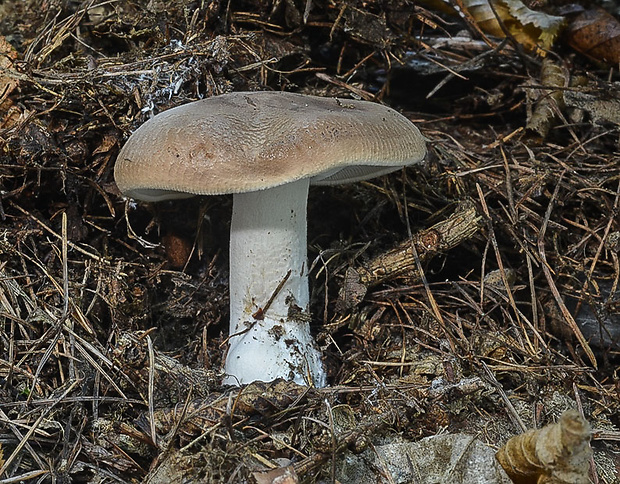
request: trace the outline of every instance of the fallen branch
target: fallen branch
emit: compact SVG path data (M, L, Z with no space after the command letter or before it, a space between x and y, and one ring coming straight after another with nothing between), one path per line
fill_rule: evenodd
M470 200L462 203L454 213L447 219L429 228L415 234L392 249L377 256L368 262L355 268L351 267L346 270L343 286L340 291L337 306L338 311L343 311L357 306L363 299L368 289L391 279L406 274L409 279L415 279L420 277L416 265L415 252L419 258L420 262L426 262L436 253L450 249L473 236L480 229L482 217L478 215L474 204Z

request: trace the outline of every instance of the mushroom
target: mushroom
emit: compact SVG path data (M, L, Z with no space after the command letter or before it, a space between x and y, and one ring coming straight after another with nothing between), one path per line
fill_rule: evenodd
M229 347L224 367L226 384L243 384L258 380L267 381L283 378L320 387L327 383L319 349L310 332L306 213L309 185L328 185L360 181L388 173L410 164L420 163L426 155L425 139L409 120L390 108L370 102L310 96L283 92L235 92L198 101L167 110L146 122L133 133L119 153L114 174L119 189L125 196L150 202L197 195L233 194L233 210L230 233L230 326Z

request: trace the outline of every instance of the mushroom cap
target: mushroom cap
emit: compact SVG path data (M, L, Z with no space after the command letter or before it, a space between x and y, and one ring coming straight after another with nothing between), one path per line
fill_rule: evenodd
M331 184L352 182L370 178L393 171L403 166L421 162L426 154L425 139L414 124L392 109L375 103L345 99L328 98L281 92L234 92L175 107L159 114L143 124L133 133L119 153L115 166L115 180L122 193L131 198L153 201L197 195L210 195L258 191L309 177L312 184Z

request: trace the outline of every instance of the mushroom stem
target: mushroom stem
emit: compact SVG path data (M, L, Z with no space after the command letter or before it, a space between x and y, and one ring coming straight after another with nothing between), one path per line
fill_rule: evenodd
M309 298L307 267L307 233L306 214L309 179L299 181L261 191L234 195L230 243L230 341L225 366L225 384L243 384L258 380L267 381L283 378L302 384L325 385L326 379L319 351L310 333L308 308Z

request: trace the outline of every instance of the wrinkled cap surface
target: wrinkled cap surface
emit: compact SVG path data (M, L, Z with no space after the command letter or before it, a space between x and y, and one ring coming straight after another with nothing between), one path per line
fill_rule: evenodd
M128 197L150 201L184 197L188 194L209 195L258 191L309 177L312 184L332 184L358 181L391 172L403 166L422 162L426 154L425 140L415 125L396 111L376 103L343 99L327 98L280 92L235 92L198 101L167 110L146 122L132 134L120 152L115 167L115 180L122 193Z

